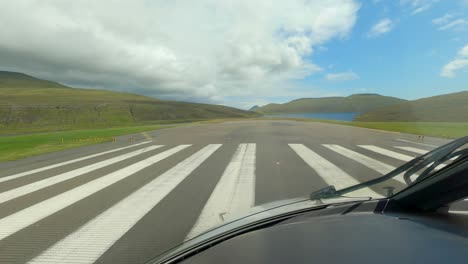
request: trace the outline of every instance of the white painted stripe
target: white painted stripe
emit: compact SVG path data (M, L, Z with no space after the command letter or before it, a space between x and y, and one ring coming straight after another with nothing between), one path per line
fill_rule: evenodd
M364 145L360 145L358 146L372 151L373 151L377 153L405 161L407 162L415 158L413 157L388 150L374 146ZM438 170L442 168L445 167L446 164L441 164L436 167L437 171ZM416 177L417 179L417 174L415 174L410 177L410 178L414 180ZM428 166L432 165L433 164L429 164Z
M121 169L111 173L53 197L31 206L6 217L0 219L0 240L1 240L18 231L26 227L35 223L40 220L73 204L95 193L146 168L190 146L191 145L181 145L165 151Z
M288 144L298 155L302 159L329 185L333 185L337 190L346 188L360 183L357 180L338 167L315 152L308 148L302 144ZM368 188L364 188L347 194L347 196L369 196L375 198L380 198L383 196Z
M394 147L400 149L405 150L411 152L412 152L423 155L424 154L428 153L430 151L414 148L410 147L396 146ZM453 161L457 159L460 156L455 156L455 157L448 159ZM435 168L439 169L445 166L442 165L439 166ZM447 162L443 163L446 164L447 164Z
M418 149L410 147L394 147L400 149L405 150L419 154L424 154L428 152L428 151ZM447 163L444 163L437 166L436 169L439 170L447 165ZM454 160L458 157L453 157L455 158L451 158L450 160ZM432 163L427 166L427 167L431 165L432 165ZM405 156L406 155L400 154L401 155ZM408 161L410 160L406 160L404 161Z
M434 147L434 148L439 146L435 145L429 144L417 142L401 139L396 139L394 140L399 141L409 143L421 145L425 146Z
M392 166L371 158L359 153L348 149L338 145L328 144L324 144L324 146L331 150L357 162L365 166L382 174L386 174L390 172L396 168ZM404 184L406 184L401 174L392 179L394 179Z
M18 178L36 173L55 168L63 166L81 161L88 159L94 158L100 156L111 153L126 149L137 146L145 144L151 143L151 141L147 141L127 146L110 150L90 155L63 162L58 163L51 165L35 169L28 171L15 174L3 177L0 178L0 182L2 182Z
M453 210L449 210L449 213L458 214L468 215L468 211L461 211Z
M210 196L194 226L193 226L186 239L192 238L206 231L211 228L218 226L224 223L226 219L230 218L234 215L238 215L248 211L254 205L255 195L255 178L256 144L240 144L213 191Z
M29 262L32 263L93 263L119 239L153 208L181 182L221 146L219 143L207 146L178 164L105 211L68 236L61 240Z
M357 146L383 155L407 162L415 158L416 157L414 157L389 150L375 146L371 145L359 145Z
M60 174L38 181L13 189L0 193L0 204L8 201L30 193L53 185L62 182L79 176L90 172L116 163L156 149L163 147L160 145L154 145L118 156L113 158L96 163L80 168Z
M415 148L411 147L399 146L395 146L395 148L411 152L419 154L425 154L430 151Z
M348 149L338 145L326 144L322 145L326 147L329 149L338 153L359 163L378 172L382 174L386 174L395 169L396 168L392 166L376 160L368 157L362 154Z

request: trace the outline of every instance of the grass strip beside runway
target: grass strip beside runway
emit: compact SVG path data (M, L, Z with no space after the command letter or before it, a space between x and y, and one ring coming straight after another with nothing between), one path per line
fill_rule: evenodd
M58 132L42 133L26 135L8 136L0 137L0 161L4 161L13 160L30 156L58 151L82 146L107 142L111 142L114 138L118 136L148 131L156 130L164 128L173 127L166 125L149 125L147 126L121 127L117 128L99 129L79 130Z
M366 128L387 131L404 133L444 138L451 138L453 139L462 137L468 135L468 122L372 122L344 121L328 120L316 119L294 118L261 118L264 120L270 120L274 119L281 120L290 120L304 122L320 122L343 125Z
M420 135L430 136L442 138L457 138L462 137L468 135L468 122L355 122L326 121L324 122L360 127L389 131L406 133Z
M179 124L171 124L147 125L101 129L90 129L43 133L24 135L4 136L0 138L0 161L13 160L30 156L58 151L88 145L112 141L114 137L123 135L155 130L188 123L181 123ZM468 122L354 122L312 119L292 118L278 118L280 120L291 120L305 122L320 122L343 125L367 128L380 130L446 138L457 138L468 135ZM215 119L207 121L200 121L194 122L191 124L211 124L236 121L276 120L277 118L231 118L229 119Z

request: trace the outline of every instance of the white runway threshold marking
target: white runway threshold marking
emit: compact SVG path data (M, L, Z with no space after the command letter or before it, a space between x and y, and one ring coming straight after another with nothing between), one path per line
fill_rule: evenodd
M288 144L314 171L329 185L333 185L337 190L341 189L355 185L360 183L356 179L349 175L338 167L302 144ZM364 188L350 193L346 195L353 196L362 196L366 197L369 196L375 198L380 198L383 196L368 188Z
M153 146L145 147L145 148L134 151L112 158L80 168L60 174L50 177L34 182L0 193L0 204L8 201L19 197L39 190L53 185L76 177L80 176L84 174L116 163L156 149L163 147L160 145L155 145Z
M359 145L357 146L374 152L386 156L407 162L415 158L416 157L414 157L389 150L375 146L371 145Z
M391 157L407 162L412 160L416 157L413 157L388 150L379 147L368 145L358 145L359 147L364 148L377 153ZM439 165L435 168L438 170L446 166L447 163L443 164ZM410 177L412 180L416 180L417 176L419 175L415 174ZM398 148L407 148L405 147L395 147ZM451 159L451 160L455 160L456 157ZM394 179L399 180L400 177Z
M429 144L424 143L416 142L408 140L400 139L394 139L397 141L403 142L416 144L425 146L434 147L434 148L439 146L435 145Z
M37 222L44 218L65 208L101 190L142 170L190 146L191 145L180 145L133 164L129 166L101 177L82 185L36 204L10 215L0 219L0 240L1 240L20 230Z
M199 151L156 178L113 206L106 210L77 230L58 242L35 258L28 263L93 263L134 225L142 218L192 172L221 146L221 144L212 144L205 147Z
M394 170L396 167L387 164L371 158L359 153L338 145L328 144L324 144L323 146L337 153L355 161L365 166L382 174L386 174ZM401 183L406 184L401 174L393 178Z
M2 182L18 178L36 173L55 168L63 166L81 161L96 157L115 152L133 147L145 144L151 143L151 141L146 141L144 142L143 142L127 146L110 150L90 155L62 162L32 170L15 174L3 177L0 178L0 182Z
M395 146L395 148L411 152L419 154L425 154L429 151L416 148L410 147L399 146Z
M245 212L254 205L255 197L255 178L256 144L240 144L213 191L203 209L198 219L187 236L186 240L192 238L211 228L218 226L233 215L238 215Z

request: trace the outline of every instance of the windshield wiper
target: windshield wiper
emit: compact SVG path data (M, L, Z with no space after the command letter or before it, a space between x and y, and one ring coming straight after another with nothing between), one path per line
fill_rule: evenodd
M403 178L408 185L421 181L429 177L434 170L441 164L453 158L457 158L450 164L455 164L459 160L464 159L468 157L468 148L457 151L456 150L468 143L468 136L465 136L433 150L408 162L392 171L384 176L348 187L337 191L334 186L328 186L310 194L310 199L315 200L340 196L375 184L383 182L396 176L404 173ZM427 167L412 183L410 177L410 176L421 170L426 167ZM445 169L451 165L448 165L444 167Z

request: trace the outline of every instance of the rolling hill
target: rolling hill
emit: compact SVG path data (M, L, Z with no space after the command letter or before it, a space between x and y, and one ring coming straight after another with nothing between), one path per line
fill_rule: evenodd
M252 107L248 110L251 111L256 111L259 107L260 106L256 105Z
M55 82L40 79L21 73L16 72L0 71L0 88L29 88L27 87L34 88L70 88Z
M412 101L408 101L372 110L360 115L355 119L358 121L394 121L407 122L411 121L424 122L468 122L468 91L461 92L424 98Z
M68 129L106 127L150 123L157 121L184 121L223 118L251 117L259 115L255 113L225 106L160 100L153 98L134 94L101 90L71 88L51 81L43 80L21 73L0 71L0 130L12 130L34 128Z
M269 104L258 108L254 111L265 114L306 113L310 112L313 113L338 112L366 112L381 107L405 102L405 100L393 97L384 96L376 94L356 94L346 97L335 97L313 98L306 98L294 100L283 104Z

